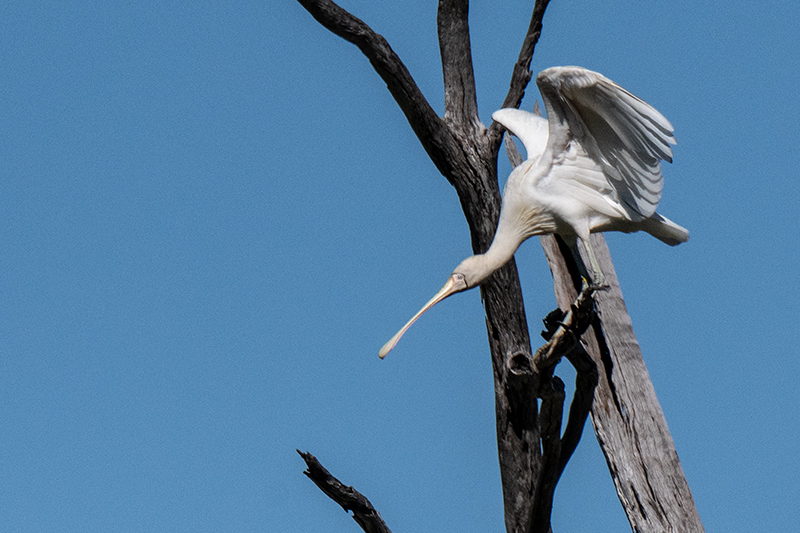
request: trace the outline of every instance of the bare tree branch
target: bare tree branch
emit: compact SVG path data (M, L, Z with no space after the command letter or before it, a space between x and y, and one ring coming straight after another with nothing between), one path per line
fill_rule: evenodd
M469 4L468 0L439 0L437 22L439 43L442 62L445 93L445 122L459 126L479 125L473 65L472 61L468 18Z
M406 67L385 39L366 24L330 0L297 0L320 23L330 31L357 46L366 57L383 80L431 159L442 174L449 179L452 174L451 162L458 157L461 150L449 130L427 101Z
M591 243L604 274L609 288L594 295L598 318L582 338L583 345L599 371L592 409L592 420L598 440L605 456L621 503L633 530L644 533L671 531L694 533L704 531L663 414L647 371L624 302L607 246L602 234L593 234ZM557 300L562 307L575 299L580 276L566 246L559 247L559 239L551 234L540 238L553 274Z
M528 30L523 40L523 44L517 61L513 69L509 90L501 108L519 108L532 75L530 66L534 51L541 34L543 17L550 0L536 0ZM493 122L489 129L489 142L495 152L499 149L499 145L502 140L502 126Z
M534 357L544 369L540 374L540 379L543 383L552 373L551 369L557 361L553 359L553 354L567 358L576 370L576 378L575 389L570 407L567 425L561 437L560 456L557 479L559 478L580 441L585 423L592 407L594 390L598 382L598 374L596 365L578 340L586 330L597 318L591 306L593 302L587 300L587 287L583 287L581 294L572 306L573 316L569 316L559 309L554 310L544 320L546 329L541 335L550 342L538 350ZM549 347L554 341L562 340L561 346L557 350ZM566 327L571 335L556 335ZM570 253L565 243L559 239L566 253ZM547 423L542 421L543 427Z
M572 351L566 355L572 365L576 370L576 376L575 389L570 406L567 425L561 437L561 453L558 475L559 479L580 441L587 418L590 414L593 402L594 392L598 382L598 373L596 365L579 342Z
M533 369L539 380L538 395L542 400L540 419L543 465L537 483L530 524L534 533L547 533L550 529L550 522L555 488L566 464L577 444L575 437L579 438L583 427L575 428L582 414L584 424L590 408L582 404L583 399L581 395L584 391L576 391L570 411L572 425L569 429L568 440L562 439L561 428L565 395L563 382L552 373L562 357L569 357L573 352L582 350L578 340L594 318L592 295L595 289L585 286L566 314L559 309L550 313L545 320L547 331L542 334L548 342L537 350L533 358Z
M523 163L522 157L518 150L514 141L510 133L506 134L506 148L507 156L513 168L515 168Z
M554 494L559 475L559 468L561 453L561 426L563 409L565 397L564 385L561 379L556 376L550 376L546 383L539 386L539 394L542 400L541 409L541 433L543 465L537 483L531 521L531 533L548 533L551 529L551 517Z
M534 370L546 379L561 358L572 351L583 333L588 327L594 317L593 308L593 300L594 288L584 284L574 303L570 304L569 310L557 323L557 327L553 333L548 332L548 342L538 349L533 359Z
M352 516L365 533L392 533L378 513L367 498L350 486L346 486L328 472L319 462L316 457L309 453L296 450L307 464L307 470L303 472L310 479L330 498L346 511L353 511Z

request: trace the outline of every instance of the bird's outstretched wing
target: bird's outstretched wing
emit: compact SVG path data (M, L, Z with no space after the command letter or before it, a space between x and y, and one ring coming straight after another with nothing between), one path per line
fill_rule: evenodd
M649 217L656 211L663 185L660 160L671 161L672 153L671 145L676 144L672 125L656 109L600 74L580 67L553 67L540 72L536 79L547 110L549 135L545 152L550 151L555 161L574 138L600 166L617 194L620 202L634 216Z
M501 124L513 134L520 139L525 147L527 154L527 159L532 159L537 158L542 155L547 144L548 134L548 122L545 118L529 112L513 108L506 108L493 112L492 119Z

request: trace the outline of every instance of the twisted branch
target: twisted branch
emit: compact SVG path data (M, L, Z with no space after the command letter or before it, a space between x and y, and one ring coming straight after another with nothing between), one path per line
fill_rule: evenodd
M372 505L367 498L352 487L346 486L333 476L320 464L316 457L309 453L296 450L306 463L307 468L303 473L311 480L330 498L346 511L353 511L352 516L365 533L392 533L378 512Z

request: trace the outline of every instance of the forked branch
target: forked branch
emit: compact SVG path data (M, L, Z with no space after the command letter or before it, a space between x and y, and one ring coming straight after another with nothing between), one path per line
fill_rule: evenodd
M544 322L547 330L541 334L549 341L537 350L533 358L533 370L538 379L538 396L541 400L540 425L541 429L542 467L536 488L531 523L533 533L547 533L550 529L550 522L554 493L557 483L579 440L592 403L592 396L597 380L597 371L590 359L586 355L580 343L581 336L595 317L592 297L594 289L587 284L566 313L558 309L550 313ZM571 405L567 428L562 436L561 432L565 394L563 381L552 373L562 357L567 357L574 365L577 371L576 388Z

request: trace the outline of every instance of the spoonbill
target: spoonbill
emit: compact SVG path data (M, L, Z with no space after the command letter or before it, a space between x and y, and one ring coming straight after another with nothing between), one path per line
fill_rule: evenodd
M579 67L551 67L539 73L537 80L548 119L517 109L500 109L491 117L521 140L527 152L527 159L512 171L505 186L498 226L491 246L485 253L471 256L457 266L443 287L380 349L379 356L384 358L414 322L431 307L451 295L476 287L511 259L522 242L534 235L557 234L568 243L586 279L588 275L576 243L582 242L592 270L591 281L596 288L604 285L604 278L589 241L590 233L608 231L633 232L642 230L671 246L688 241L689 231L655 212L664 186L660 161L672 161L672 145L676 144L671 123L651 106L599 73Z

